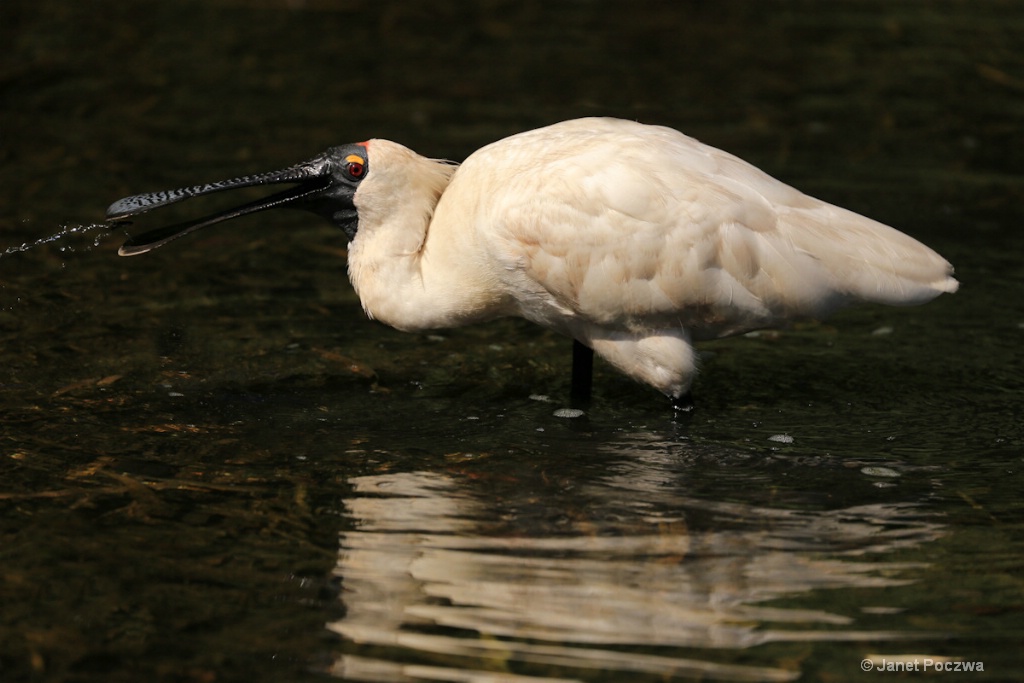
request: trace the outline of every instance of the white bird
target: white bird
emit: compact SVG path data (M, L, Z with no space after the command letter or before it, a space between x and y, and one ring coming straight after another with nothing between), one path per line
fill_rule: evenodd
M108 210L109 220L119 220L189 197L251 185L295 182L295 187L238 209L139 235L120 248L123 256L146 252L199 227L274 206L291 205L317 212L347 232L349 277L367 315L402 331L418 331L459 326L506 316L519 316L578 340L625 374L666 394L681 408L687 400L697 365L693 343L778 325L795 318L822 316L857 300L896 305L920 304L959 287L950 264L930 248L891 227L803 194L736 157L668 128L609 118L586 118L559 123L499 140L473 153L461 166L424 157L399 144L381 139L337 147L289 169L171 191L138 195L115 202Z

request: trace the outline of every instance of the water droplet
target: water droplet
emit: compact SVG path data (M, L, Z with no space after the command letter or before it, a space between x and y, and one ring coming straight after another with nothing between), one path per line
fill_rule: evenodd
M76 235L84 235L93 232L97 233L93 241L93 248L100 244L109 233L107 224L75 224L62 226L56 233L20 245L9 247L0 253L1 258L24 252ZM62 244L58 247L61 252L76 251L75 245L69 244Z

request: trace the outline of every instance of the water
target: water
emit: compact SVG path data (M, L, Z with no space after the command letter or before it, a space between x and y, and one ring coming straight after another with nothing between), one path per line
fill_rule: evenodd
M1024 387L1020 141L1023 12L1013 4L751 2L650 7L589 3L377 7L342 3L26 3L0 3L0 140L0 614L0 679L7 681L496 681L881 680L879 669L917 666L922 680L958 662L984 665L963 679L1011 681L1022 677L1021 391ZM431 156L457 158L498 137L558 119L605 113L673 126L739 155L809 192L892 224L933 246L956 265L962 291L917 309L854 309L827 321L704 345L693 416L672 416L661 398L597 363L594 402L579 416L568 403L570 344L519 320L427 335L403 335L366 320L344 277L344 236L297 213L269 213L205 230L147 256L116 257L124 229L106 230L103 210L118 197L287 166L340 142L388 136Z
M107 230L108 226L101 224L94 224L90 225L69 225L61 227L56 233L20 245L8 247L1 253L0 258L26 252L43 246L60 242L59 251L63 253L76 251L76 247L69 243L68 236L84 236L94 232L91 248L99 247L105 236L100 230Z

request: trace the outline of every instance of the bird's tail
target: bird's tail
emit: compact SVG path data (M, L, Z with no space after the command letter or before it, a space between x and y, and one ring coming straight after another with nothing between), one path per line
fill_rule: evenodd
M830 287L841 299L866 301L891 305L913 305L925 303L941 294L956 292L960 284L953 276L953 266L932 249L911 237L886 225L836 206L822 204L812 208L792 210L779 217L793 229L785 231L793 247L817 260L829 282Z

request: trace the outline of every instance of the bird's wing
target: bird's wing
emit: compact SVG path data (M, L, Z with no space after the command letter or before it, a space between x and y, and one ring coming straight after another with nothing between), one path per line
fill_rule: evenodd
M507 153L491 158L490 172L495 179L478 224L493 234L492 254L507 274L507 285L517 290L525 306L553 307L557 315L582 316L595 323L633 328L679 325L690 328L696 337L714 337L767 326L789 317L823 315L853 298L892 303L918 303L955 288L949 264L927 247L887 226L804 195L737 158L668 129L655 129L659 134L624 139L612 135L559 145L517 160Z

